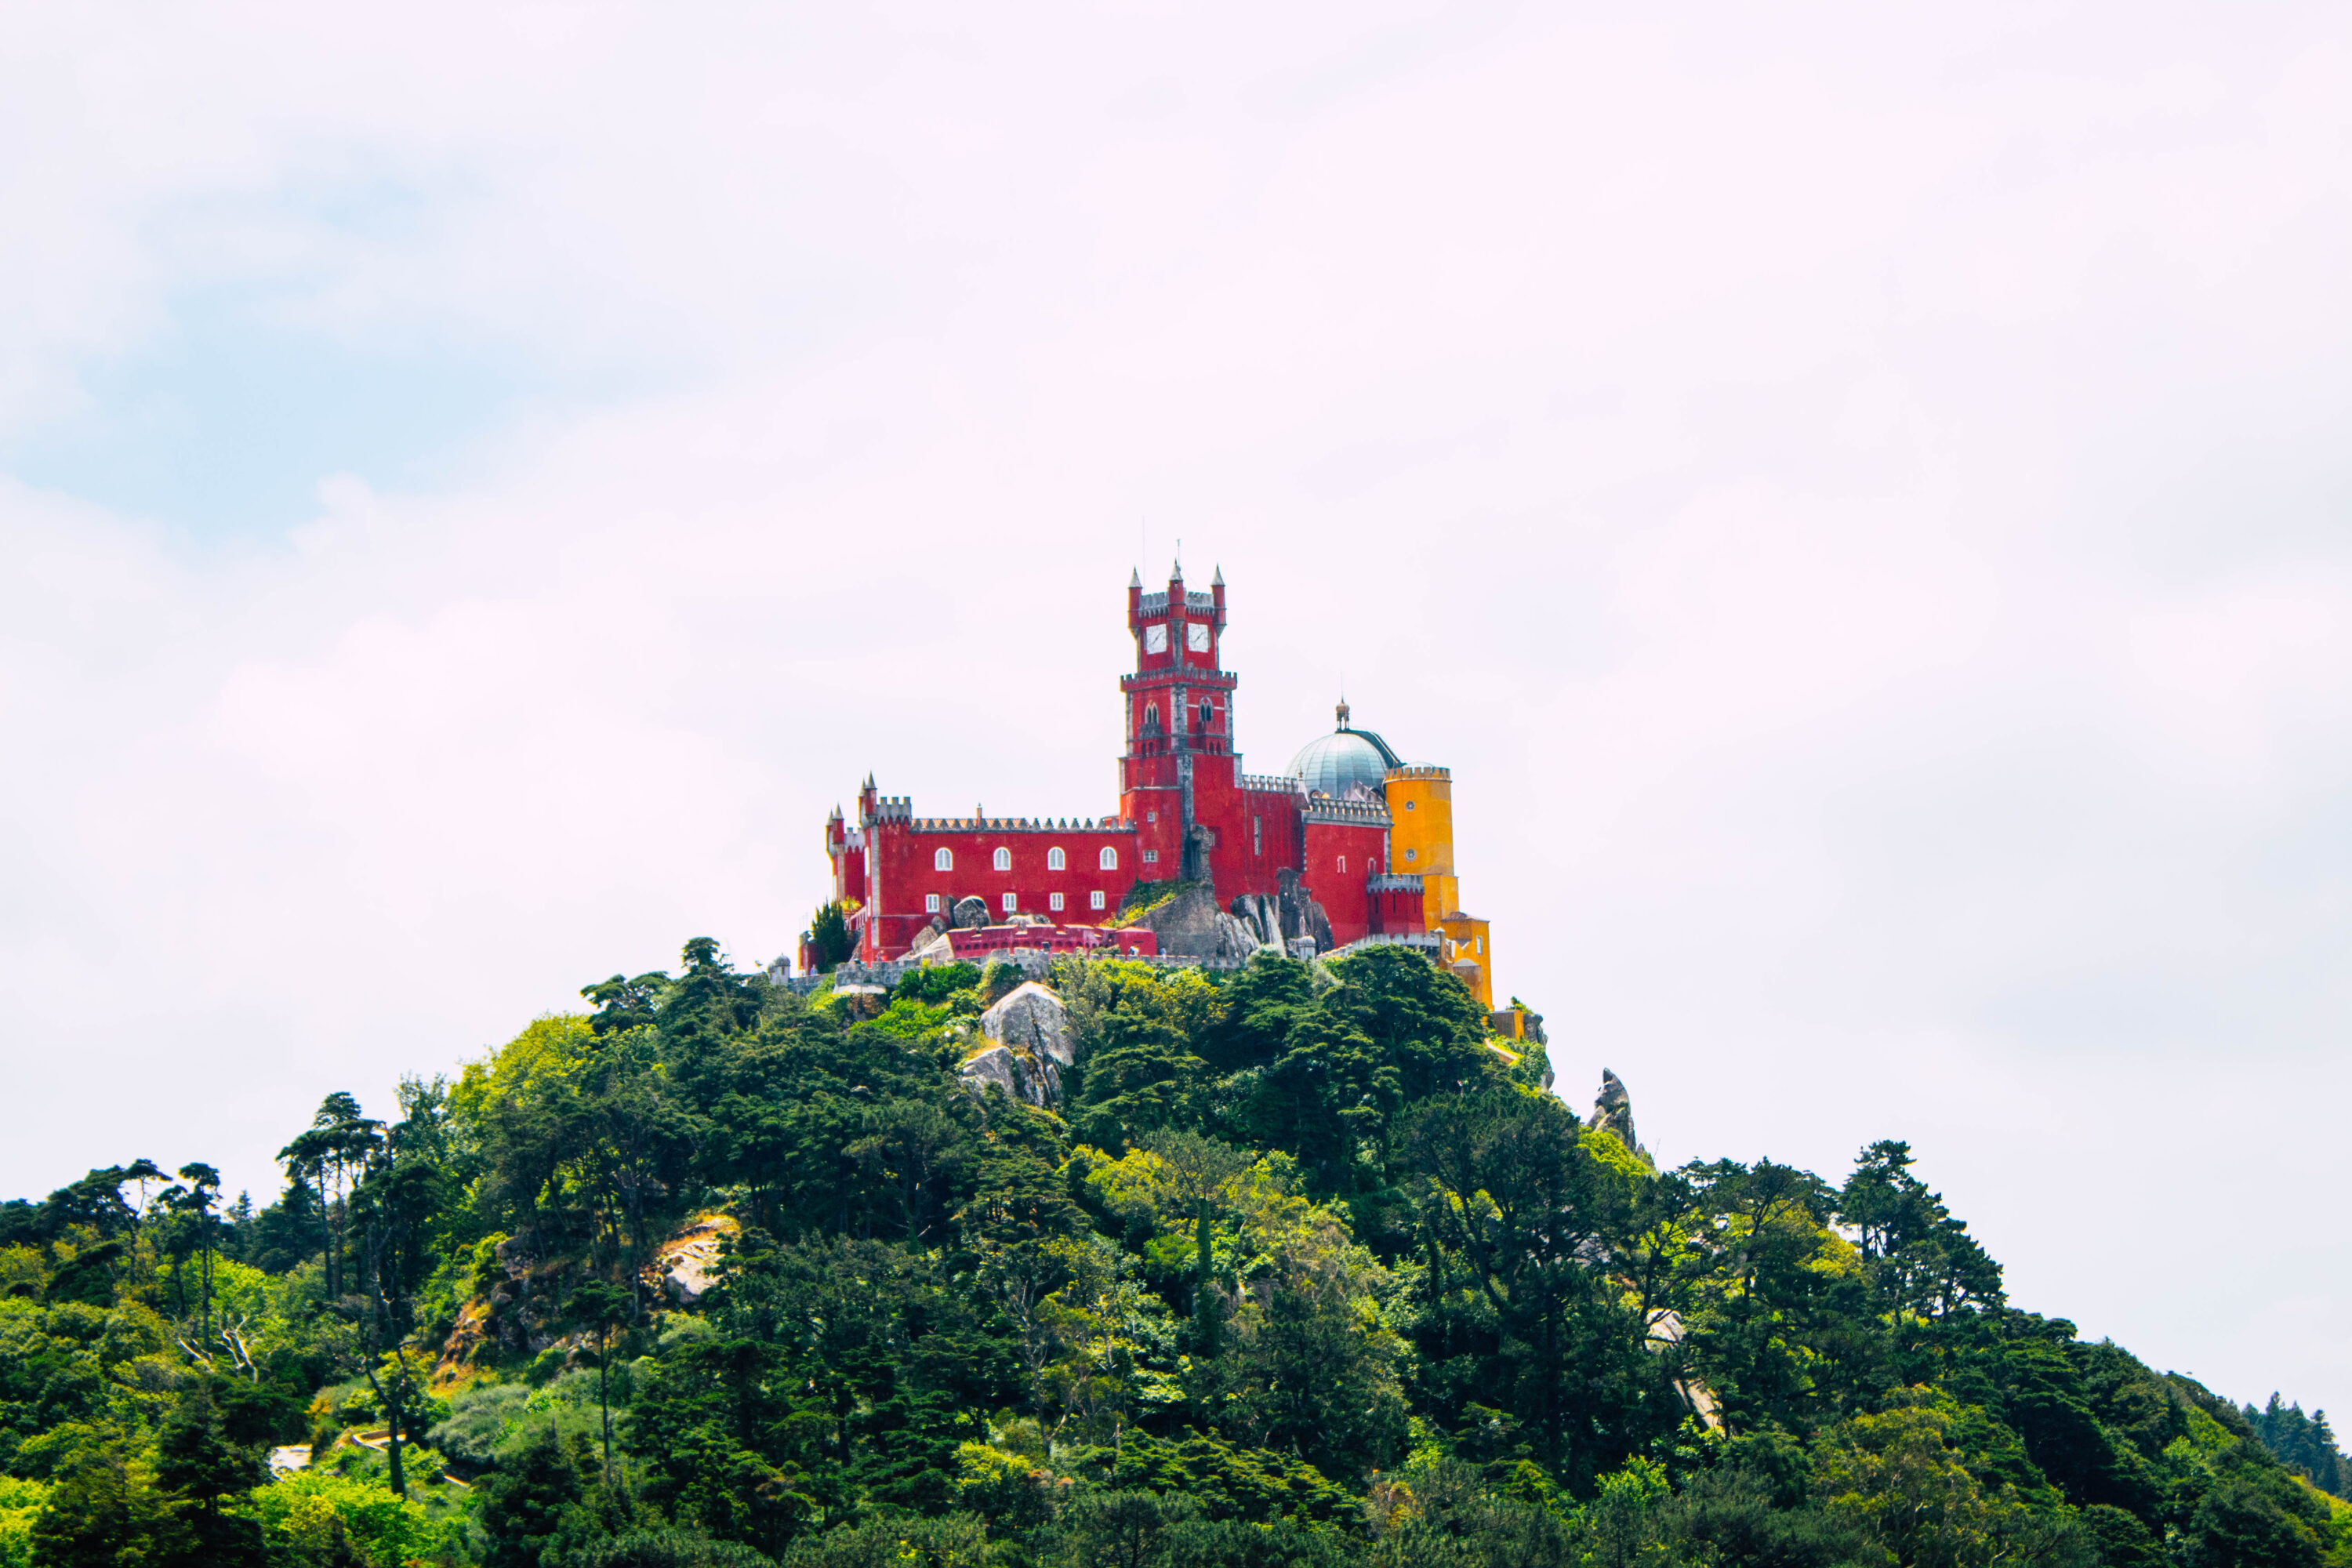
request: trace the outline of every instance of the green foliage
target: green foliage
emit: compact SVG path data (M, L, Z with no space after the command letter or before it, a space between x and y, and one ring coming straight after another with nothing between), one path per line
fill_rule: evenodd
M454 1521L437 1521L425 1503L398 1498L378 1482L320 1469L292 1475L255 1489L242 1510L257 1526L274 1560L304 1565L345 1563L403 1564L445 1557L463 1549L463 1531Z
M287 1186L267 1207L224 1200L209 1166L131 1161L0 1215L0 1563L710 1565L1202 1568L1895 1563L2323 1564L2352 1554L2351 1509L2313 1489L2345 1479L2324 1414L2241 1407L2006 1302L2000 1268L1894 1140L1871 1144L1836 1182L1772 1162L1717 1161L1662 1172L1541 1090L1542 1051L1493 1044L1485 1013L1456 980L1398 947L1306 964L1269 952L1224 977L1117 959L1055 962L1076 1052L1053 1108L972 1095L957 1076L982 1006L1022 979L1012 966L948 965L903 976L877 1018L807 1003L696 938L667 972L584 986L589 1013L542 1016L449 1081L407 1079L388 1120L336 1093L283 1146ZM310 1435L312 1468L263 1480L262 1451Z
M31 1568L34 1522L46 1505L51 1489L45 1482L0 1476L0 1568Z
M971 989L979 984L982 975L981 968L969 963L960 962L916 969L902 976L893 989L894 997L931 1005L948 1002L956 993Z
M2315 1411L2307 1418L2298 1404L2287 1405L2275 1391L2262 1411L2248 1404L2243 1409L2243 1417L2266 1449L2289 1467L2299 1470L2321 1489L2343 1499L2352 1499L2352 1459L2340 1451L2325 1410Z
M818 973L829 973L855 952L855 942L848 927L844 909L839 903L829 901L819 906L813 916L807 938L810 962Z

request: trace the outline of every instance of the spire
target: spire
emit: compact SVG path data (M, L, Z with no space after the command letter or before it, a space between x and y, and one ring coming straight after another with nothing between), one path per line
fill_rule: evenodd
M1224 585L1220 563L1213 571L1212 586L1220 587Z
M1129 586L1133 589L1140 589L1139 569L1131 567L1130 582Z

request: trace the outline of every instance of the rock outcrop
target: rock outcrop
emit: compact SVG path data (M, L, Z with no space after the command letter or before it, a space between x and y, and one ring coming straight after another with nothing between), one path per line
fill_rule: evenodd
M1060 1096L1060 1069L1075 1060L1074 1042L1063 1001L1053 990L1032 980L1018 984L982 1014L979 1022L982 1039L957 1069L966 1084L983 1094L993 1088L1014 1099L1043 1107L1057 1105Z
M1004 1044L991 1045L966 1058L959 1067L959 1074L967 1085L984 1095L991 1089L1001 1089L1006 1096L1042 1107L1051 1107L1059 1101L1059 1073L1053 1058L1018 1051Z
M976 896L968 895L956 900L950 912L950 922L953 928L964 930L980 930L992 923L986 901Z
M1279 928L1286 946L1299 937L1312 937L1316 952L1328 952L1334 945L1328 917L1321 906L1306 889L1299 873L1286 866L1277 870L1276 907Z
M1613 1071L1604 1068L1601 1084L1592 1112L1586 1124L1589 1128L1608 1131L1629 1151L1654 1167L1654 1161L1636 1139L1629 1093Z
M659 1258L645 1270L645 1282L679 1306L692 1306L717 1282L723 1241L740 1233L740 1224L730 1215L708 1215L700 1216L664 1245Z
M982 1034L990 1040L1066 1067L1074 1062L1074 1048L1065 1005L1053 990L1034 982L1024 983L982 1014L979 1024Z
M1235 963L1245 961L1261 944L1244 922L1218 906L1213 891L1206 883L1186 884L1171 898L1145 912L1137 922L1155 931L1159 952L1166 955Z

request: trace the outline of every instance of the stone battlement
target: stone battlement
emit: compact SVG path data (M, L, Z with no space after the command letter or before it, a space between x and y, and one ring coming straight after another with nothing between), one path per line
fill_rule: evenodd
M1423 877L1417 874L1374 874L1368 877L1367 883L1369 890L1374 893L1392 892L1423 893L1424 889Z
M1330 958L1339 958L1360 950L1380 946L1402 946L1433 953L1442 946L1442 937L1433 934L1421 933L1373 933L1347 944L1324 956Z
M1306 822L1386 826L1391 824L1391 815L1384 804L1334 799L1329 797L1310 795L1303 806L1303 816Z
M1386 780L1427 779L1450 783L1450 770L1443 766L1418 764L1410 764L1389 769L1384 775Z
M1246 792L1277 794L1295 797L1304 793L1299 780L1288 775L1271 776L1241 774L1237 777L1238 787Z
M1163 613L1169 609L1169 594L1165 591L1141 594L1139 613L1147 617ZM1213 613L1215 606L1212 593L1186 591L1183 608L1189 613L1197 611L1205 615Z
M877 815L867 820L877 825L896 821L913 833L1131 833L1136 830L1134 822L1114 816L1097 819L1059 818L1050 819L1005 818L918 818L908 816L881 814L877 806Z

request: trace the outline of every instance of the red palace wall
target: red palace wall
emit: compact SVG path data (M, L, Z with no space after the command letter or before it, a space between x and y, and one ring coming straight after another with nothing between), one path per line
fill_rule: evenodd
M1421 930L1420 895L1367 886L1387 870L1388 819L1384 804L1307 797L1289 780L1240 776L1234 743L1234 675L1218 667L1225 613L1223 579L1207 594L1187 593L1179 577L1160 595L1129 586L1128 620L1137 648L1136 670L1120 678L1126 750L1120 760L1120 815L1084 824L1018 818L917 818L907 798L878 796L870 778L862 791L855 829L835 815L826 827L836 899L856 903L861 957L872 962L901 954L929 924L967 895L985 900L992 922L1016 910L1074 925L1107 925L1135 883L1179 879L1184 872L1186 778L1206 870L1222 904L1244 894L1276 895L1283 869L1292 869L1325 910L1339 945L1371 933ZM949 869L935 865L941 848L951 856ZM1106 847L1117 857L1114 868L1099 864ZM1065 856L1059 869L1048 862L1055 847ZM998 850L1007 851L1010 866L997 868Z
M1088 829L1048 826L1021 819L911 819L883 816L866 828L866 887L841 890L864 904L866 943L869 961L902 952L936 915L946 915L961 897L977 896L986 902L992 923L1013 911L1050 915L1059 922L1096 925L1113 920L1126 893L1139 879L1135 834L1123 826ZM939 850L949 851L951 866L942 871L936 863ZM1050 851L1063 850L1064 866L1053 869ZM1116 858L1111 868L1099 864L1105 848ZM1006 850L1007 868L996 868L997 850ZM1090 894L1103 893L1103 908L1094 909ZM877 806L887 812L903 803L882 801ZM926 900L935 895L940 907L932 910Z

